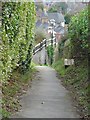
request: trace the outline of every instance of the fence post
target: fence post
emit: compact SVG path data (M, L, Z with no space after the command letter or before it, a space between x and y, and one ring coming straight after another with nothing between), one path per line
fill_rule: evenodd
M53 48L53 32L51 35L51 45Z
M47 47L46 40L45 38L45 49Z
M56 46L56 36L55 38L55 48Z
M41 51L42 46L42 42L40 42L39 52L40 51Z

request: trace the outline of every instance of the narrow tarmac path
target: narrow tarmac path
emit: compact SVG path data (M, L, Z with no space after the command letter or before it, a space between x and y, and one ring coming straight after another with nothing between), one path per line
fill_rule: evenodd
M49 67L45 66L37 66L36 68L38 71L36 77L32 82L32 87L28 89L27 94L24 95L21 101L22 106L22 110L12 117L17 118L79 118L79 115L77 113L75 108L73 107L70 96L69 97L68 91L61 85L60 78L59 80L56 76L56 71L53 69Z

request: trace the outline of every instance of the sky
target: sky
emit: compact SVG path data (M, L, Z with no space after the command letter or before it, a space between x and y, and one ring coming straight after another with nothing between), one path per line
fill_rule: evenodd
M90 2L90 0L34 0L36 2L42 2L40 1L45 2ZM14 1L12 2L21 1L28 1L29 2L33 0L11 0ZM1 1L5 2L9 2L10 0L0 0Z
M90 0L34 0L37 2L43 1L44 2L89 2Z

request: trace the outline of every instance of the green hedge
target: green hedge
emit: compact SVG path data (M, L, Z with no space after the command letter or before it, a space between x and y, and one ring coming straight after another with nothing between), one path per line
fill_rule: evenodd
M35 19L35 7L34 2L3 2L2 5L2 39L0 42L0 80L2 80L2 82L6 82L6 81L11 75L13 70L19 67L23 68L22 65L25 68L29 68L31 60L32 53L32 49L34 37L34 33Z
M71 41L71 42L73 49L72 48L73 52L72 50L73 56L73 57L78 58L82 58L83 56L83 58L87 56L88 44L88 9L87 8L83 10L79 13L78 13L72 17L72 18L69 25L69 38Z

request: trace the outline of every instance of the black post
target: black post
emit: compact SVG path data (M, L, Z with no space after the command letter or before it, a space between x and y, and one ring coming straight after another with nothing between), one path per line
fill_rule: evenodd
M56 46L56 36L55 38L55 48Z
M42 42L40 42L39 51L43 50L42 49Z
M52 30L51 39L51 45L53 48L53 32Z
M47 64L46 57L46 46L47 48L46 42L46 38L45 40L45 64L44 62L45 66Z
M51 55L52 53L51 58L51 66L53 62L53 32L52 30L51 39Z
M45 49L47 47L46 38L45 40Z

